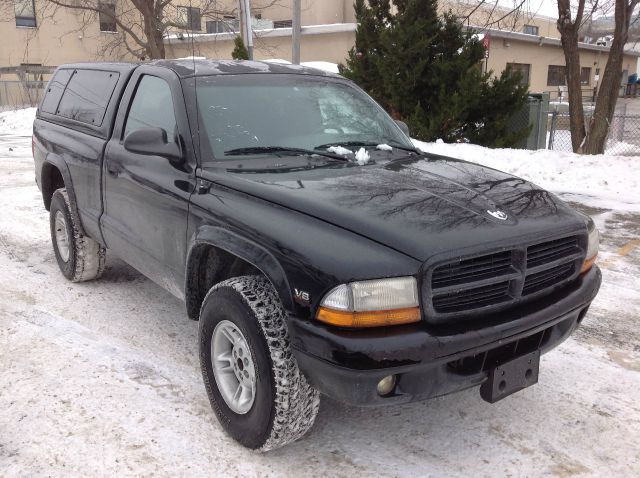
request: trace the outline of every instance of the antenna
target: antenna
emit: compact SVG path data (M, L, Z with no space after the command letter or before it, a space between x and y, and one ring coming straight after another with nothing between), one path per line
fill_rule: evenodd
M194 35L195 33L192 28L189 28L191 38L191 42L193 71L194 77L193 76L194 88L194 98L196 109L195 115L196 121L196 132L198 140L196 155L200 160L202 162L201 154L200 137L199 118L200 114L198 105L197 86L197 76L195 54L195 42ZM192 0L189 0L189 14L187 20L189 24L188 26L191 27L193 23L189 20L192 13Z

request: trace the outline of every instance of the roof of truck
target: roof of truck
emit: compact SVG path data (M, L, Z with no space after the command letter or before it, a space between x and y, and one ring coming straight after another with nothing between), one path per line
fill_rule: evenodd
M78 63L61 65L61 68L71 68L101 70L110 70L122 72L130 71L141 65L148 64L170 69L182 78L197 76L248 74L261 74L268 73L309 75L331 77L340 77L338 75L319 69L298 65L259 61L237 60L224 60L194 59L188 58L186 59L164 60L155 60L148 62L112 62Z
M319 76L338 77L338 75L319 69L297 65L260 61L238 60L226 60L196 59L186 58L188 59L164 60L157 60L150 63L154 65L168 68L174 71L181 77L218 75L233 74L254 74L267 73L312 75Z

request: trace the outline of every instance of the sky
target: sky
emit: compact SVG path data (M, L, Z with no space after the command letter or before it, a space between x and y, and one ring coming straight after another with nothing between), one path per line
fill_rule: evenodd
M533 14L538 14L557 18L557 2L554 0L525 0L524 8L529 12ZM499 4L507 8L513 8L514 4L519 4L522 0L499 0ZM488 0L488 4L492 0Z

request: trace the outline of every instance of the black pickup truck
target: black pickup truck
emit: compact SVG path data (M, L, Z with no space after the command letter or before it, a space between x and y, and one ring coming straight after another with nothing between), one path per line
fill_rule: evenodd
M313 424L322 394L355 405L395 405L479 386L482 398L492 403L537 382L540 354L558 345L580 325L602 279L597 265L598 233L591 219L572 210L555 196L522 179L469 162L418 152L409 140L406 124L395 122L359 88L342 77L307 68L257 62L174 60L141 64L111 63L64 65L51 80L34 122L33 147L36 175L50 219L53 250L63 275L72 282L99 278L108 249L185 302L188 316L199 321L199 350L203 379L214 411L229 434L248 448L268 450L302 437Z

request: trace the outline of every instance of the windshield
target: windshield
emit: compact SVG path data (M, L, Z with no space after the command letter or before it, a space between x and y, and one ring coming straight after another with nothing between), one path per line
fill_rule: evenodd
M196 91L198 108L200 116L201 146L205 157L212 153L215 160L228 159L259 154L260 148L273 149L277 147L324 151L332 145L375 145L384 143L412 149L412 144L382 108L363 92L344 81L298 75L253 75L198 77Z

